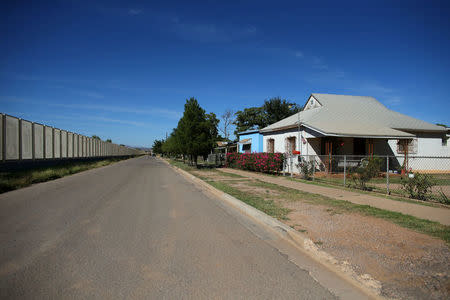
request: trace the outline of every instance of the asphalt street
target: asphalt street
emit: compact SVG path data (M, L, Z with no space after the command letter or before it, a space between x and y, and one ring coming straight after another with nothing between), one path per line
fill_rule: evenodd
M310 273L295 261L295 253L290 256L280 251L278 239L253 222L214 198L205 194L160 160L148 156L144 156L11 192L0 195L0 289L2 298L39 299L97 298L175 299L183 298L208 299L214 298L233 299L335 299L330 289L312 277ZM341 283L337 279L332 285L339 287Z

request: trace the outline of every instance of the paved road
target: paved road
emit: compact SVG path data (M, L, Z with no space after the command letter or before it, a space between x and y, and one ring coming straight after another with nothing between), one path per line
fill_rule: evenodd
M162 162L152 157L140 157L97 169L0 195L0 289L2 298L65 298L150 298L154 299L201 298L225 298L232 299L265 298L330 299L335 297L294 262L295 258L282 253L273 244L276 239L219 201L204 194Z

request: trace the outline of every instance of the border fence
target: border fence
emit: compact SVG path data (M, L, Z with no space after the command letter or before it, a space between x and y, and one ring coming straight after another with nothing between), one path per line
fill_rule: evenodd
M0 163L11 162L67 159L84 158L126 156L131 156L143 154L143 151L125 146L107 142L68 131L37 123L25 120L5 114L0 114Z
M449 204L450 192L450 157L428 157L406 156L367 156L345 155L287 155L285 162L285 169L288 173L292 170L304 179L322 183L384 193L394 195L404 196L416 199L434 201Z

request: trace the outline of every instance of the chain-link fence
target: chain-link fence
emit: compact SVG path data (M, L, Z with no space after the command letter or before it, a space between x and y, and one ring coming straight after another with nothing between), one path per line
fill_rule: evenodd
M404 196L416 199L449 203L450 193L450 157L376 156L338 155L301 155L286 158L286 168L300 174L303 179L335 185L388 194Z

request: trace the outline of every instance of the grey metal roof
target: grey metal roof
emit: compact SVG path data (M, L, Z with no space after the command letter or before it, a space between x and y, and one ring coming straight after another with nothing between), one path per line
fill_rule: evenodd
M310 95L315 98L322 106L321 107L313 108L300 112L300 123L305 126L322 133L326 135L349 136L397 137L411 137L415 135L405 132L405 131L414 132L420 131L445 132L445 128L393 111L387 108L373 97L326 94L320 94L314 93ZM279 130L286 128L298 126L298 114L293 115L268 126L262 129L261 132L267 132Z

